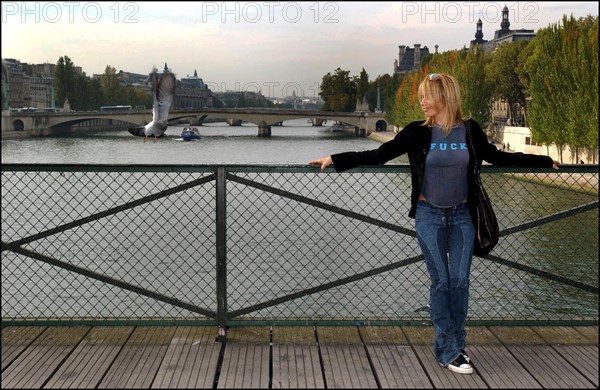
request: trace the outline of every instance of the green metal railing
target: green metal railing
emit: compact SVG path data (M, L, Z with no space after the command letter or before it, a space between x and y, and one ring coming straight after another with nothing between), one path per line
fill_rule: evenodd
M410 205L410 169L403 165L358 168L339 174L330 169L321 175L316 167L248 165L232 166L187 165L40 165L2 164L2 286L1 305L3 325L128 324L208 324L220 327L267 324L305 325L310 324L332 325L353 324L392 325L428 323L429 278L414 234L414 220L407 216ZM498 215L501 232L500 244L486 258L475 258L472 265L469 325L567 324L572 325L598 324L598 166L566 165L559 170L483 167L482 176Z

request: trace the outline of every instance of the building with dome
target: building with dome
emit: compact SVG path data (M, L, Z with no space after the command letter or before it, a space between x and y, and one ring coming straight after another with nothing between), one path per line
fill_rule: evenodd
M174 104L174 108L179 109L190 109L213 108L213 97L212 92L204 82L202 78L198 77L196 69L193 76L189 76L182 78L178 83L176 91L176 95Z
M505 5L502 11L502 20L500 24L500 29L495 31L493 40L483 40L483 24L480 18L476 24L476 28L475 39L470 41L470 46L478 45L485 51L493 51L497 47L503 43L520 41L525 40L530 41L535 35L534 30L523 29L513 30L510 29L509 14L509 8Z

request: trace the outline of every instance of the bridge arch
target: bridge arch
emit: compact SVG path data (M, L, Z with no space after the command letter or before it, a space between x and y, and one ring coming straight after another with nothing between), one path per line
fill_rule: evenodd
M25 127L23 120L17 119L12 122L12 129L15 131L24 131Z
M50 126L51 129L58 129L69 128L72 126L80 124L89 121L98 120L110 120L108 121L117 120L126 123L133 126L138 126L139 124L123 118L121 117L115 118L105 117L98 117L82 118L65 121Z
M286 120L309 118L316 127L326 120L331 120L354 126L357 135L365 136L370 132L378 130L385 130L388 126L383 113L359 112L326 112L314 110L290 110L255 108L233 109L222 108L218 109L206 108L198 110L173 110L169 112L169 120L173 120L185 118L194 118L199 122L208 116L222 118L228 121L246 121L256 124L259 128L259 135L269 135L271 126L275 126ZM60 112L56 113L44 112L20 113L2 113L4 128L22 129L26 131L31 131L42 134L48 130L57 130L93 119L111 119L138 126L148 124L152 119L152 111L148 110L141 111L95 112Z
M383 119L381 119L377 121L375 125L375 130L378 131L387 131L387 122Z

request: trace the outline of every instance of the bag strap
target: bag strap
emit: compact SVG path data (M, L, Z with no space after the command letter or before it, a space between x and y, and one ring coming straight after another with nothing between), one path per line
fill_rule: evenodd
M470 125L468 121L468 120L463 121L466 131L468 138L467 142L472 153L475 161L474 168L474 172L477 177L480 173L478 167L477 158L473 142L473 139Z

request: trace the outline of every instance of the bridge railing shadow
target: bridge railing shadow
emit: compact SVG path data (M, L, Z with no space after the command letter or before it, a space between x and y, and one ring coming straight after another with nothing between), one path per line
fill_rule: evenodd
M187 323L226 326L268 324L353 324L392 325L428 323L429 280L414 232L414 220L409 218L410 169L404 165L359 168L340 174L306 166L238 165L234 166L184 165L137 166L121 165L40 165L2 164L2 324L136 323L140 324ZM598 324L598 166L567 165L555 170L483 167L482 177L495 206L501 229L500 244L485 258L475 257L472 268L469 324Z

